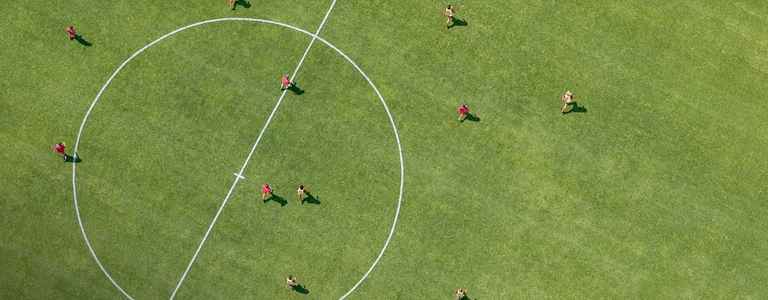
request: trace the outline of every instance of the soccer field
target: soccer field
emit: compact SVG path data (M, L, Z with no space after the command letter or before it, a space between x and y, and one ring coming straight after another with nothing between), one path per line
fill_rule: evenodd
M768 128L767 107L758 100L768 88L768 1L588 2L493 0L454 2L460 23L447 30L442 12L448 2L333 0L278 1L240 0L233 11L225 1L34 1L3 4L4 37L0 42L0 138L6 145L1 154L0 299L452 299L455 288L468 288L468 299L763 299L768 298ZM63 162L50 148L59 141L78 152L80 162ZM577 108L563 115L560 97L568 89L576 94ZM455 108L466 102L476 118L459 122ZM281 91L280 76L291 74L297 88ZM83 41L70 41L63 29L74 24ZM312 196L300 203L295 189L305 184ZM297 276L302 289L286 289L287 275ZM263 202L260 188L269 182L275 195Z

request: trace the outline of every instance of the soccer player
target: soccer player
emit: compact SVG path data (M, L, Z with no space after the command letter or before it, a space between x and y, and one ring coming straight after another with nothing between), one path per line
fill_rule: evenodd
M561 113L566 113L566 108L567 108L569 104L573 103L574 96L572 92L570 90L566 90L566 92L562 95L561 100L563 104L562 108L561 109Z
M455 10L454 10L453 6L449 4L445 9L444 13L443 13L446 17L447 19L446 24L446 28L449 29L454 23Z
M288 277L286 279L287 288L290 289L294 289L298 287L299 285L296 279L296 278L291 275L288 275Z
M77 33L73 25L67 26L65 30L70 40L73 40L77 38Z
M293 86L294 84L294 82L290 80L289 76L290 75L286 74L281 77L281 90L284 90L289 88Z
M228 0L228 5L230 6L231 10L235 10L235 7L237 0Z
M460 288L455 291L455 299L458 300L462 300L467 299L467 289L465 288Z
M273 194L273 192L271 186L267 183L265 183L262 188L262 199L263 201L267 199L267 195L269 195L271 198Z
M54 145L53 148L54 152L62 156L65 162L69 159L69 155L66 153L65 148L66 150L66 145L62 142Z
M461 122L463 122L468 116L470 112L470 111L467 105L465 104L461 104L457 109L458 116L458 120Z
M304 200L306 191L304 185L299 185L298 189L297 190L297 198L300 203L301 204L303 205Z

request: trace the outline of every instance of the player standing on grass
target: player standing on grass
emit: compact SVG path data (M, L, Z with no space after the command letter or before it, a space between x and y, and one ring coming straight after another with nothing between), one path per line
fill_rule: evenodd
M262 200L266 200L268 194L271 198L272 197L273 193L271 186L267 183L265 183L262 188Z
M298 189L297 190L297 198L300 203L301 204L303 205L304 200L306 191L304 185L299 185Z
M69 40L73 40L77 38L77 33L74 26L72 25L71 25L67 27L66 28L65 30L68 36Z
M231 10L235 10L235 7L237 0L228 0L228 5L230 6Z
M289 88L293 86L294 84L294 82L290 80L289 76L290 75L286 74L281 77L281 90L284 90Z
M458 116L458 120L461 122L463 122L468 116L470 112L470 111L467 105L465 104L461 104L457 109Z
M296 279L296 278L291 275L288 275L287 279L286 277L286 284L288 289L294 289L298 287L299 285Z
M456 290L454 295L456 300L462 300L467 299L467 289L465 288L460 288Z
M567 108L569 104L573 103L574 96L572 92L570 90L566 90L566 92L562 95L561 100L563 105L561 109L561 113L566 113L566 108Z
M445 9L443 14L445 15L447 19L446 24L446 28L449 29L454 23L455 10L454 10L453 6L449 4Z
M65 162L69 159L69 155L66 152L66 145L62 142L54 145L53 148L54 152L62 156Z

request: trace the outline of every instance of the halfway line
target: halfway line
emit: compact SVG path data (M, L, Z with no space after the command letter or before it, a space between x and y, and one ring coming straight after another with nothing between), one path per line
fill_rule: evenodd
M170 299L173 300L188 274L192 266L196 260L203 246L210 234L215 224L231 196L241 177L237 176L236 177L223 201L217 211L206 232L189 263L171 294ZM262 138L284 98L288 90L284 90L279 97L276 104L265 123L251 149L238 174L243 174L255 151ZM294 81L305 59L330 15L337 1L333 0L322 21L311 40L311 42L305 50L290 79Z

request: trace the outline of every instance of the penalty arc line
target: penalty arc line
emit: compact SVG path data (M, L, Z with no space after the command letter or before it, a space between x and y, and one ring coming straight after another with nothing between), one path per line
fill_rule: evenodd
M209 236L213 228L230 198L235 188L239 182L253 155L263 136L281 104L288 90L287 89L282 92L253 145L237 176L233 182L227 194L215 215L189 263L174 289L169 299L173 300L196 260L202 248ZM291 80L295 79L309 52L320 32L326 23L335 5L337 0L333 0L330 6L307 47L299 61L290 78Z
M105 90L120 71L131 61L150 47L171 36L182 31L195 27L212 23L231 21L239 21L254 22L274 25L286 28L312 36L334 50L352 65L364 78L375 92L387 114L396 141L400 165L400 185L396 210L390 230L386 240L378 255L364 275L351 289L339 299L344 299L356 290L368 277L380 261L392 240L401 211L404 193L405 166L403 150L396 124L389 108L381 93L373 82L357 63L337 47L323 38L308 31L295 26L275 21L255 18L227 17L201 21L184 26L164 35L139 49L118 66L101 88L87 110L81 123L74 145L75 153L77 151L85 126L90 115ZM77 195L77 178L76 174L77 164L72 164L73 205L76 213L77 222L82 236L90 254L102 272L117 290L128 299L133 299L112 277L106 267L102 264L90 242L81 217Z

